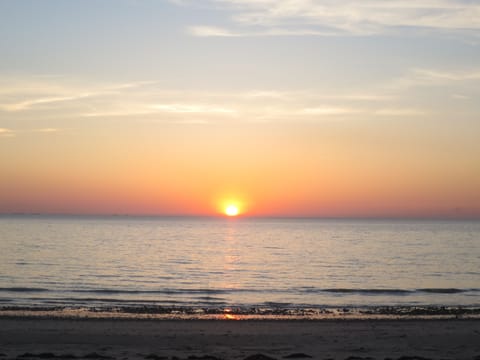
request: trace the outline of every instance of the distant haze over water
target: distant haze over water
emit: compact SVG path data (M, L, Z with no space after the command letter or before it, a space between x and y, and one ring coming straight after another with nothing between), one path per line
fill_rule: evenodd
M181 218L34 216L1 216L0 221L0 306L62 306L85 307L154 305L219 307L234 306L274 306L285 307L403 305L480 305L480 221L398 220L362 220Z

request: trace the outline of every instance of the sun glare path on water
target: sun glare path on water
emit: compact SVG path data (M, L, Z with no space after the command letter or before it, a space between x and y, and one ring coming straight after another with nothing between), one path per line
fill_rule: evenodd
M225 209L225 214L228 216L237 216L239 213L238 207L234 205L228 205Z

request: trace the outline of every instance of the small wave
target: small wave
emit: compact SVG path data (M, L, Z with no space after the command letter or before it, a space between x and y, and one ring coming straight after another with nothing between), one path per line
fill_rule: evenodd
M206 296L200 296L195 299L205 301L218 302L224 302L225 300L225 299L220 297Z
M323 292L338 293L345 293L370 294L380 294L401 295L408 294L413 292L414 291L403 289L360 289L340 288L334 288L330 289L324 289Z
M155 300L133 299L121 299L99 298L94 298L88 297L86 298L61 298L50 300L60 304L67 304L71 306L76 306L80 304L88 305L97 304L101 305L102 303L107 304L115 304L120 306L137 305L147 306L180 305L187 305L191 303L186 301L176 300ZM214 305L222 305L224 302L218 302L212 301L211 304ZM203 301L199 304L209 304L207 301Z
M43 288L23 287L9 287L5 288L0 288L0 292L45 292L49 291L49 289Z
M329 288L325 289L317 288L302 288L297 290L302 293L325 293L352 294L375 295L410 295L420 293L447 294L465 293L478 291L478 289L469 289L447 288L432 288L410 289L385 289L373 288L369 289L347 288Z
M418 291L423 292L432 293L443 294L447 294L462 293L470 291L466 289L448 288L425 288L423 289L418 289Z
M286 308L294 306L290 303L282 302L266 302L262 305L264 305L271 308Z
M105 295L110 296L115 295L120 296L144 295L149 296L162 295L170 297L190 297L205 300L225 300L222 296L239 293L274 294L316 294L361 295L376 295L403 296L414 295L423 293L432 294L458 294L479 293L480 289L438 288L401 289L389 288L325 288L306 287L278 289L259 289L251 288L229 289L189 288L144 289L84 288L83 289L53 288L50 289L38 287L2 287L0 292L28 293L47 292L53 293L91 294L95 297L98 295Z
M165 295L186 294L216 294L214 295L223 294L227 294L231 292L229 290L219 289L173 289L151 290L137 290L115 289L77 289L69 291L75 293L84 293L107 294L161 294Z

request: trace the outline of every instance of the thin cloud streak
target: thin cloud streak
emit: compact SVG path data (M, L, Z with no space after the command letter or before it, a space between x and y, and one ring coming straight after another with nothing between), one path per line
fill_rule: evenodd
M15 132L13 130L5 128L0 128L0 137L11 137L15 136Z
M161 111L172 113L205 113L218 114L216 113L225 114L234 114L236 111L232 109L216 106L207 105L191 104L158 104L150 106L152 108Z
M48 134L57 133L61 131L61 129L55 128L49 128L27 129L15 130L4 128L0 128L0 137L13 137L20 134L35 133L41 133Z
M202 37L229 37L244 36L248 36L245 34L239 34L223 28L211 26L190 26L187 32L193 36Z
M264 114L281 109L287 114L299 114L302 109L319 107L319 103L331 110L306 110L311 113L328 112L332 113L332 109L345 106L339 103L350 101L365 103L392 100L393 96L368 92L363 93L340 94L320 92L313 90L292 90L286 91L257 89L249 91L232 91L226 92L170 90L159 88L154 81L147 81L108 85L92 82L79 84L72 79L32 77L30 83L27 78L9 82L3 81L4 86L0 92L0 109L8 113L16 113L18 117L23 112L35 109L37 118L48 117L64 118L83 117L112 117L145 116L166 114L189 115L195 117L211 115L220 116L238 116L247 114L258 119Z
M91 94L81 94L73 96L57 97L38 98L16 103L8 104L1 104L0 107L1 108L6 111L12 112L24 110L27 110L37 105L49 104L62 102L82 99L91 96Z
M274 28L261 31L243 31L211 26L192 26L187 29L189 34L198 37L258 37L281 36L333 36L337 35L333 32L310 30L312 29L296 29Z
M78 84L74 79L35 78L32 85L25 79L10 83L0 91L0 108L7 112L0 112L0 120L6 119L9 113L15 113L16 118L32 116L27 111L35 107L37 120L96 118L117 118L121 119L203 124L231 119L249 122L300 121L323 120L330 116L334 119L345 117L362 120L369 116L404 117L431 115L435 112L428 105L424 108L416 102L412 103L412 88L428 86L442 87L450 94L468 94L469 88L459 88L459 85L471 86L480 80L480 69L460 70L427 69L415 68L407 71L403 77L381 84L373 85L362 92L337 92L333 89L282 90L274 89L258 89L234 91L186 91L160 88L157 81L146 81L106 85L94 82ZM455 89L448 89L454 83ZM25 93L20 92L23 86ZM54 130L41 130L46 132Z
M373 112L374 115L381 116L399 116L403 117L420 116L428 114L424 111L418 109L400 108L386 108L384 109L380 109Z
M56 128L42 128L38 129L34 129L33 132L46 133L55 133L60 131L60 129Z
M325 106L321 106L323 107L307 108L302 110L301 113L308 115L340 115L355 114L361 112L359 109L353 108L333 107Z
M461 94L452 94L451 97L458 100L469 100L471 97L467 95Z
M220 0L214 0L207 2L210 6L231 12L232 25L227 28L210 25L200 26L192 26L188 32L195 36L272 36L291 35L295 36L312 35L324 36L355 35L363 36L390 33L397 33L403 29L420 29L445 33L454 32L459 32L474 36L480 29L480 3L463 0L421 0L413 2L409 2L398 0L368 0L364 1L344 0ZM196 4L192 1L183 1L181 5Z
M480 69L474 69L467 71L464 70L460 71L447 71L435 69L431 69L415 68L416 69L411 69L403 76L394 80L386 88L395 89L404 89L416 87L431 86L442 86L459 83L475 82L480 80Z
M463 81L476 80L480 80L480 71L478 70L473 71L469 72L449 72L424 69L416 69L415 72L421 77L428 79L438 80L445 81Z
M90 98L100 97L110 95L120 94L125 91L156 83L151 81L143 81L104 86L106 85L98 85L94 84L81 87L73 85L64 84L57 80L57 82L46 81L40 82L36 79L32 82L25 80L18 81L14 84L4 81L5 88L0 93L0 110L11 112L15 112L29 110L37 106L48 105L56 105L60 103L69 102ZM7 100L18 98L29 98L28 100L16 101L1 101L4 96Z

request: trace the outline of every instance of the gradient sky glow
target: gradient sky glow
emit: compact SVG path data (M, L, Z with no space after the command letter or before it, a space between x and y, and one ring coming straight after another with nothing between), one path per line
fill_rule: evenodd
M236 203L242 213L254 216L439 217L480 218L480 2L467 0L204 0L42 0L0 0L0 213L21 212L113 214L211 215L221 213L227 204Z

